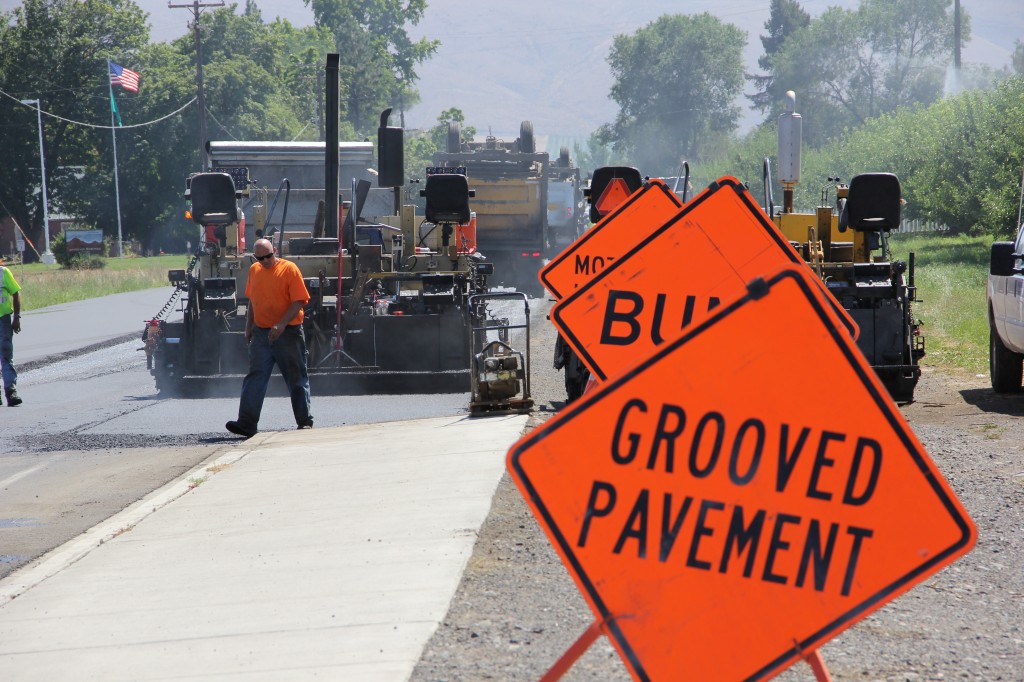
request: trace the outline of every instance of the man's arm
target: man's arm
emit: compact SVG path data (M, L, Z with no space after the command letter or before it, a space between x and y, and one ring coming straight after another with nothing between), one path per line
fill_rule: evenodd
M305 304L302 300L293 301L282 317L269 331L268 338L272 342L278 338L283 332L291 320L298 314L299 310L303 308Z
M251 298L246 305L246 319L244 337L247 344L251 341L253 332L254 318L253 308Z

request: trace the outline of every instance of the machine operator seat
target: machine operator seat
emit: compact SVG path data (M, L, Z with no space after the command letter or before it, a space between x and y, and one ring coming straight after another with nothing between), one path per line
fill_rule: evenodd
M467 223L471 218L469 203L469 198L474 193L469 189L467 177L461 174L434 174L426 176L426 188L420 192L426 199L425 217L427 221L437 224Z
M191 177L186 195L191 201L191 211L194 222L201 225L237 223L239 219L239 211L234 182L228 173L199 173Z
M855 176L849 184L848 197L839 219L839 230L844 231L849 227L857 231L868 232L889 231L899 227L901 218L901 186L897 176L890 173L866 173Z

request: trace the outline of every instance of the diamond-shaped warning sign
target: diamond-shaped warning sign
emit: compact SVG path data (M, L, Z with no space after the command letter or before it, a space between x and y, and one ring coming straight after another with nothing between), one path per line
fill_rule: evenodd
M652 353L657 346L678 336L683 328L707 318L722 301L741 296L748 281L790 263L806 268L804 261L736 179L724 176L687 204L672 217L552 309L551 319L563 337L596 377L604 380ZM817 279L818 285L854 338L857 333L856 325ZM750 329L746 335L756 337L760 330Z
M508 453L508 469L628 668L637 679L739 680L769 678L969 550L976 540L975 528L806 268L787 268L765 280L756 280L741 297L725 300L710 316L524 437Z
M629 196L627 200L609 213L555 257L541 270L539 276L542 283L556 299L562 299L605 268L635 245L647 234L661 226L678 211L683 204L662 180L650 179L641 189Z

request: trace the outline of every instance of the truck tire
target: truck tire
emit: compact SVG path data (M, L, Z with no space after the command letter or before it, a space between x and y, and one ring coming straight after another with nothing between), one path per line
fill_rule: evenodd
M449 153L457 153L461 151L461 125L457 122L449 122L448 127L446 141L446 151Z
M993 326L990 323L990 377L993 390L997 393L1004 394L1020 392L1022 384L1022 374L1024 374L1024 355L1009 350L1002 342Z
M566 168L570 166L570 152L568 146L561 146L559 152L559 156L557 162L558 167Z
M535 147L534 132L532 122L527 120L521 122L520 133L520 151L524 153L534 154L536 149Z

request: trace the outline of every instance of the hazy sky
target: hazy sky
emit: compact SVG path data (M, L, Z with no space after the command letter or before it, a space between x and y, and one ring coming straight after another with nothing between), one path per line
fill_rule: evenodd
M500 136L517 134L520 120L532 119L538 137L584 135L615 116L616 106L608 97L612 79L605 60L615 34L631 33L665 13L697 13L706 11L747 31L746 70L755 73L762 46L758 38L770 11L768 0L577 0L429 0L424 20L410 32L443 41L434 59L419 68L421 103L406 113L406 127L432 126L441 111L454 106L464 110L468 124ZM1024 39L1024 11L1019 0L962 0L962 6L971 16L973 38L963 51L963 61L985 63L998 67L1008 63L1015 39ZM169 7L167 0L138 0L138 5L149 14L152 40L165 41L185 34L192 17L191 9ZM312 13L301 0L257 0L265 20L280 16L298 25L312 24ZM859 0L801 0L800 5L814 17L830 6L856 7ZM0 0L0 8L6 11L21 4L15 0ZM744 116L743 127L747 128L757 120L753 111ZM186 0L174 0L174 4L186 4Z

